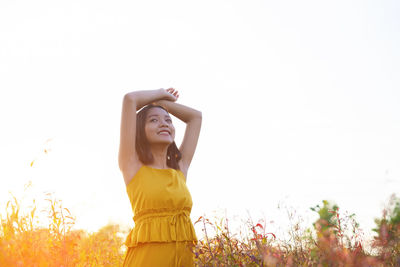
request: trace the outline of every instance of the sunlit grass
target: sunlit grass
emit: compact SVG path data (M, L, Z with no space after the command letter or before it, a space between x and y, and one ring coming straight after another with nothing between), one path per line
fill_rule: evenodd
M47 213L47 222L39 222L35 200L30 210L21 211L21 202L13 196L7 203L6 208L5 215L1 216L0 237L0 266L121 266L125 250L122 245L123 241L123 237L119 232L119 225L109 225L105 226L95 233L89 233L83 230L72 230L75 219L70 213L68 209L62 206L62 202L56 199L50 194L45 194L44 197L48 204L46 209L41 211Z
M243 226L245 231L235 234L229 227L227 218L218 218L212 221L205 216L199 217L193 224L201 226L204 236L193 250L196 266L400 266L400 200L392 195L391 202L381 217L376 219L375 238L371 240L372 248L370 252L364 247L361 232L353 214L349 215L342 215L337 206L325 201L311 209L320 216L310 227L302 228L294 216L290 218L291 225L288 231L289 239L285 239L268 230L265 224L260 221L254 222L249 219ZM1 211L0 242L0 266L122 266L126 250L124 240L127 233L118 225L107 225L92 234L84 230L74 230L75 218L63 204L51 194L42 194L47 206L39 211L34 199L29 208L21 209L21 200L11 195L4 211ZM46 220L39 216L39 212L46 215Z

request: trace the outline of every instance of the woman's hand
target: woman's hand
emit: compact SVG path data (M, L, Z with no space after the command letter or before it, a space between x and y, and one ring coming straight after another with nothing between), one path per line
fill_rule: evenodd
M179 96L178 91L173 88L170 88L166 89L159 89L163 91L164 97L161 99L170 101L175 102L177 100Z
M167 88L169 89L165 90L176 97L176 101L179 97L179 95L178 91L173 88Z

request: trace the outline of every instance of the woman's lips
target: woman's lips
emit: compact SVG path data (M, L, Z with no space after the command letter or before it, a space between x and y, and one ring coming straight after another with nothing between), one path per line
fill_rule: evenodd
M164 135L168 136L171 134L167 131L161 131L157 134L160 135Z

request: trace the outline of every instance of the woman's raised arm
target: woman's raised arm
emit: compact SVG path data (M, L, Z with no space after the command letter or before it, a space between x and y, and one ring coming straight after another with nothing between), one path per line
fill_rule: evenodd
M150 103L158 100L165 99L172 101L176 101L176 97L164 89L157 89L151 90L136 91L125 94L123 99L121 121L119 156L118 160L119 162L119 167L122 172L128 172L137 165L139 162L135 147L136 131L136 111L140 109L144 106Z
M167 111L184 122L186 123L186 127L184 136L183 140L179 149L182 155L181 164L182 170L185 174L189 167L195 152L200 132L202 120L202 113L199 111L184 105L176 103L171 101L165 100L160 100L155 103L162 106L167 109Z

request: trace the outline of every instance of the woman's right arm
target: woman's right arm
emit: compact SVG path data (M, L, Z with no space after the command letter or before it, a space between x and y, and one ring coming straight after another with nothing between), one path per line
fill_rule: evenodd
M150 90L136 91L125 94L123 100L121 122L120 138L119 157L118 159L119 163L119 167L122 172L129 172L139 164L138 156L135 149L136 129L136 111L148 104L163 99L167 99L175 101L176 97L171 94L164 89L156 89L154 90Z

